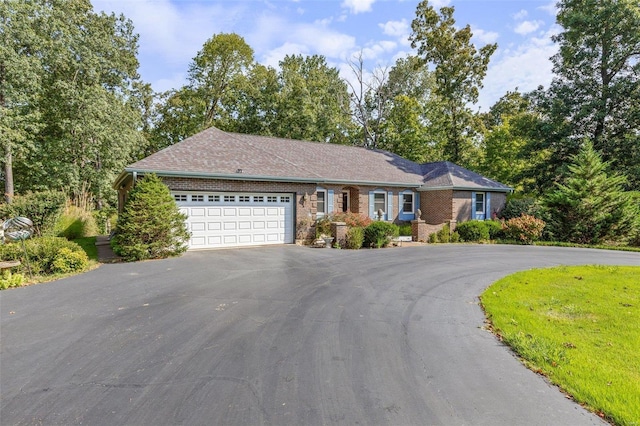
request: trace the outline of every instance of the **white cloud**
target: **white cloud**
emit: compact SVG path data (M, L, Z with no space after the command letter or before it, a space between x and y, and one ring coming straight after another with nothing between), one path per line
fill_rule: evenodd
M405 19L398 21L390 21L383 23L378 24L379 27L382 28L384 34L387 35L397 37L406 37L409 33L409 22Z
M546 12L550 15L555 17L557 14L557 4L555 0L543 6L540 6L536 9L541 10Z
M535 21L524 21L519 24L514 28L514 32L521 35L526 35L536 31L539 27L545 23L542 21L537 20Z
M361 50L363 59L366 60L371 60L378 59L382 55L391 52L396 49L397 43L390 41L380 41L366 47Z
M290 55L305 55L309 54L308 47L304 45L286 42L280 46L267 52L264 57L261 63L266 66L270 66L277 69L279 68L279 63L285 56Z
M430 5L437 9L442 7L447 6L450 4L450 0L433 0L428 3L432 4Z
M479 105L482 110L487 110L501 97L509 90L513 90L517 87L522 92L528 92L536 89L539 85L548 86L553 78L552 70L553 66L549 58L559 51L557 45L551 41L551 35L557 30L553 28L539 38L533 38L525 43L520 45L513 49L498 49L489 67L484 82L484 86L480 94Z
M472 27L473 38L479 41L484 44L491 44L496 42L499 36L498 32L486 31L479 28Z
M370 12L372 4L377 0L344 0L341 6L350 9L351 13L356 14L363 12Z
M513 15L513 19L518 20L519 20L523 19L528 16L528 11L523 9Z

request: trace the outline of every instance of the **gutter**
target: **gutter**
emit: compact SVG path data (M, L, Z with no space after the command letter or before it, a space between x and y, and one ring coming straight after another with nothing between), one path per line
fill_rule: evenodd
M121 173L114 183L116 190L125 178L132 174L135 180L136 174L154 173L159 176L172 177L179 177L203 179L218 179L229 180L252 181L284 182L291 183L335 184L359 185L374 186L399 187L420 188L421 183L399 182L371 181L357 181L337 179L313 178L284 177L278 176L252 175L246 175L239 173L230 174L228 173L211 173L189 172L183 172L164 170L155 170L143 169L125 168L125 171Z
M485 187L475 187L453 186L439 186L437 187L420 187L418 191L423 192L443 190L451 190L474 191L502 192L507 193L513 193L514 189L509 187L505 188Z

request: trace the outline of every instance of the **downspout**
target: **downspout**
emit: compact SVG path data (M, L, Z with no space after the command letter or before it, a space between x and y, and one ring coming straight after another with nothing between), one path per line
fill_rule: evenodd
M137 179L137 173L138 172L134 171L132 173L132 186L135 186Z

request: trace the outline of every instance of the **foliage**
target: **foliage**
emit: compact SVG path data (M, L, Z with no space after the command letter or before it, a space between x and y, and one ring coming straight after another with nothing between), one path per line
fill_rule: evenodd
M489 230L485 222L480 220L471 220L469 221L463 222L457 225L456 230L460 236L460 240L468 242L476 242L480 241L489 240L490 236L489 234Z
M22 264L16 268L22 273L28 272L27 262L30 266L33 274L40 275L49 275L55 273L55 269L53 264L59 253L63 249L67 249L73 252L80 252L86 256L83 250L79 245L64 238L58 237L47 237L33 238L25 241L25 247L29 258L25 260L22 244L17 242L0 245L0 258L8 260L19 260Z
M150 174L141 179L131 191L118 221L112 244L115 252L127 261L162 258L179 255L187 250L187 242L190 236L185 223L186 217L179 210L168 189L156 175Z
M350 249L359 249L362 247L364 240L364 229L361 227L350 227L347 231L345 248Z
M0 217L5 219L20 216L30 219L34 223L35 234L41 236L53 230L56 221L62 212L65 206L66 197L64 193L56 191L46 190L39 192L27 192L26 194L14 197L11 204L4 204L0 205Z
M73 251L67 248L60 249L51 266L52 272L65 274L82 271L88 267L89 261L87 254L83 251Z
M546 196L544 203L548 211L550 232L556 240L592 244L607 240L623 240L633 229L634 223L640 212L637 205L632 202L630 194L622 189L626 179L618 174L606 175L609 163L603 162L590 143L586 143L579 153L572 158L573 162L563 183L556 185L557 189Z
M410 223L404 223L400 225L399 226L399 235L402 236L412 236L412 227Z
M438 233L436 232L429 234L429 243L438 243L439 241L438 237Z
M640 417L640 406L636 403L640 398L637 376L640 363L640 328L636 327L640 320L640 284L638 267L608 266L564 266L553 268L521 272L505 278L491 285L482 295L481 301L495 332L520 355L531 369L544 374L581 404L586 404L614 424L633 425Z
M540 204L537 199L533 197L519 196L512 194L507 197L505 205L498 213L498 218L500 219L507 220L512 218L519 217L524 214L536 217L541 218L542 213Z
M106 206L99 210L94 211L93 213L97 227L97 232L102 235L109 235L114 228L117 222L117 211L115 208Z
M324 216L316 220L315 224L316 238L320 238L323 236L331 236L331 225L332 219L328 216Z
M373 223L373 220L367 216L362 214L350 212L342 212L331 215L331 222L344 222L349 227L359 227L364 228Z
M24 275L18 274L12 274L10 270L3 270L0 276L0 290L4 290L9 288L20 287L24 283L25 279Z
M442 7L438 12L425 0L418 4L415 18L412 23L412 34L410 38L413 48L418 48L418 54L425 63L433 66L435 78L435 94L442 99L442 125L446 136L445 159L463 165L469 163L473 146L471 141L474 125L473 115L468 105L477 102L480 88L487 69L490 58L497 48L497 44L488 44L478 49L471 43L472 33L469 25L459 29L455 26L454 7Z
M98 250L96 244L96 236L86 237L74 239L73 242L79 245L83 250L87 256L90 261L98 261Z
M398 226L392 223L381 221L375 221L364 229L364 246L369 247L381 248L387 246L391 238L397 237L399 231Z
M83 237L95 236L98 232L98 228L94 216L91 212L69 204L65 208L62 214L58 219L54 227L54 232L57 236L64 237L70 240L74 240Z
M512 218L504 222L503 231L505 238L515 240L520 242L523 244L531 244L541 238L546 223L543 220L524 214L520 217Z
M501 237L501 236L503 229L503 225L500 221L494 220L485 220L484 223L487 228L489 235L489 239L491 240L495 240Z
M579 139L587 138L593 141L594 149L620 173L628 178L627 188L637 188L640 182L640 136L637 131L640 126L640 108L637 102L628 102L640 97L640 4L633 0L563 0L558 3L557 22L563 27L563 31L552 38L559 44L559 52L552 58L556 75L550 91L556 107L555 113L571 119L570 138Z
M0 69L10 71L0 76L3 92L11 96L2 99L2 127L9 129L9 140L3 139L5 170L13 169L6 177L16 176L15 187L18 192L64 187L70 193L79 192L84 185L101 202L115 197L111 184L115 177L132 158L132 154L144 141L139 130L141 123L140 113L132 103L134 82L138 79L137 40L131 21L123 17L94 12L88 0L69 2L26 2L10 1L1 3L3 22L1 32L8 56L0 55ZM24 95L12 96L24 90ZM7 178L6 187L11 186Z
M449 243L450 241L450 236L451 232L449 223L446 223L437 233L437 238L438 242L443 243Z
M460 240L460 234L456 231L451 234L450 241L452 243L458 243Z

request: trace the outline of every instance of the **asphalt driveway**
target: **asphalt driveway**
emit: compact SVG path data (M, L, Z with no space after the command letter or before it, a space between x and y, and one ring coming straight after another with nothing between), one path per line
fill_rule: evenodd
M562 264L613 264L640 265L640 254L579 249L490 245L442 245L436 246L354 251L304 248L293 246L187 253L183 258L138 263L105 265L89 273L61 281L0 292L0 356L1 424L188 425L369 425L482 424L501 425L600 424L600 420L571 401L542 378L527 369L483 327L484 317L476 297L493 281L513 271Z

